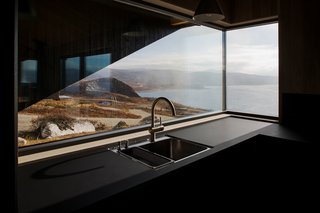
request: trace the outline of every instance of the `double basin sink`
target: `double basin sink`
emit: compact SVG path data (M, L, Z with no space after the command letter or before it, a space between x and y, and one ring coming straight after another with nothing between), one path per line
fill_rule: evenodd
M210 148L204 145L185 140L177 138L165 137L164 139L160 139L159 141L146 144L118 151L123 155L148 166L155 169L162 167L171 163L176 162L195 155L210 149Z

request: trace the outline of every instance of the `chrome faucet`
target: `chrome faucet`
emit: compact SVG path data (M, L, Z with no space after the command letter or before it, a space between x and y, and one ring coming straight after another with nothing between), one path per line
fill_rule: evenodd
M156 132L158 132L164 130L164 126L162 125L161 116L160 119L160 124L159 126L155 126L155 108L157 103L161 100L163 100L167 102L171 109L173 117L174 116L176 116L176 111L174 106L172 102L168 99L164 97L160 97L156 99L155 99L152 105L151 112L151 127L149 128L150 136L150 142L155 142L156 138Z

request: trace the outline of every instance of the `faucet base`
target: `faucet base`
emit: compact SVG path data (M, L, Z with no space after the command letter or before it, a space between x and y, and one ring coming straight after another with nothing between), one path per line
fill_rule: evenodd
M161 126L152 127L149 129L150 137L150 142L155 142L156 138L156 132L159 132L164 130L164 126L163 125L159 125Z

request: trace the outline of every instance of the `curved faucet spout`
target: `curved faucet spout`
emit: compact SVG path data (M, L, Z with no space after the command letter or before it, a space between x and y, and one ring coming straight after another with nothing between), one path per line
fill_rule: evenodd
M176 111L174 106L172 102L168 99L164 97L160 97L156 99L155 99L152 105L152 109L151 107L152 112L151 119L152 119L151 123L151 127L155 127L155 107L157 103L161 100L162 100L166 101L171 109L173 117L174 116L176 116Z
M151 129L150 127L149 131L151 135L150 136L150 141L153 142L155 141L156 137L155 133L164 129L164 127L161 122L161 119L160 122L160 126L156 127L155 126L155 112L156 104L161 100L163 100L167 102L171 110L173 116L176 116L176 111L174 106L172 102L168 99L164 97L160 97L156 99L155 99L152 105L151 112Z

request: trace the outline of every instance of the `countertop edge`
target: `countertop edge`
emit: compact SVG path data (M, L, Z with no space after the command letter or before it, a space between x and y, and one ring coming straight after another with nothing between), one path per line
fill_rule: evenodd
M38 212L52 212L56 211L63 212L67 212L76 210L95 203L99 201L138 185L154 179L168 173L193 163L199 160L210 156L216 153L235 145L255 136L259 134L272 135L270 136L276 137L282 130L280 125L276 124L271 124L268 126L264 127L230 140L224 142L214 147L207 151L179 162L172 164L169 166L156 170L150 170L144 171L140 173L115 182L105 186L95 189L58 203L53 204L44 208L35 210ZM295 137L293 133L291 136L286 138L285 135L280 135L280 138L291 139ZM271 129L277 129L276 134L270 134L273 130Z

